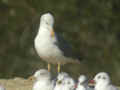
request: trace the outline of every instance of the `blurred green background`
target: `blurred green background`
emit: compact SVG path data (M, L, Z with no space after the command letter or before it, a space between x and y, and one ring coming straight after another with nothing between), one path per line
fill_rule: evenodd
M65 0L10 0L0 0L0 78L9 78L17 76L26 77L33 74L36 69L43 68L47 68L47 64L45 62L41 61L39 57L35 51L33 43L34 43L34 39L37 32L40 21L40 15L41 15L47 12L52 12L55 17L55 30L59 33L72 44L74 50L81 56L86 60L80 65L66 65L62 67L64 72L65 71L76 77L81 73L86 74L91 77L101 71L109 72L114 83L120 84L120 48L120 0ZM56 69L56 66L52 66L52 69L55 73Z

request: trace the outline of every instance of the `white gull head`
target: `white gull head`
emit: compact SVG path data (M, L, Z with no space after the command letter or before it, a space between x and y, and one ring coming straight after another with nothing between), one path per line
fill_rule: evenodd
M54 22L54 18L52 14L48 13L46 13L42 15L40 19L40 25L44 26L45 27L49 27L47 28L52 27L53 27Z

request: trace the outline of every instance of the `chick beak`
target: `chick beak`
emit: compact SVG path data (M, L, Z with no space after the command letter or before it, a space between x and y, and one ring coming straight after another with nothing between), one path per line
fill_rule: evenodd
M95 84L95 80L90 80L89 82L89 86L92 87L94 87L96 83Z
M94 80L90 80L91 85L92 84L95 84L95 81Z
M77 84L75 84L74 88L77 88Z

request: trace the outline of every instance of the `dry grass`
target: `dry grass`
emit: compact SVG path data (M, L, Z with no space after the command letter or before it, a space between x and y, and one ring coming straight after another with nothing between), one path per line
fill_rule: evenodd
M7 90L32 90L33 81L28 80L23 78L20 78L16 77L18 78L8 79L0 79L0 84L4 86L6 89Z

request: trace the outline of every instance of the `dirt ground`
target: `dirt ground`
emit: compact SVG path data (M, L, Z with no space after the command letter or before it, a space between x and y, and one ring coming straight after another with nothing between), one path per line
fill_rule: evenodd
M0 84L6 88L6 90L32 90L33 81L22 78L18 77L10 79L0 79Z

